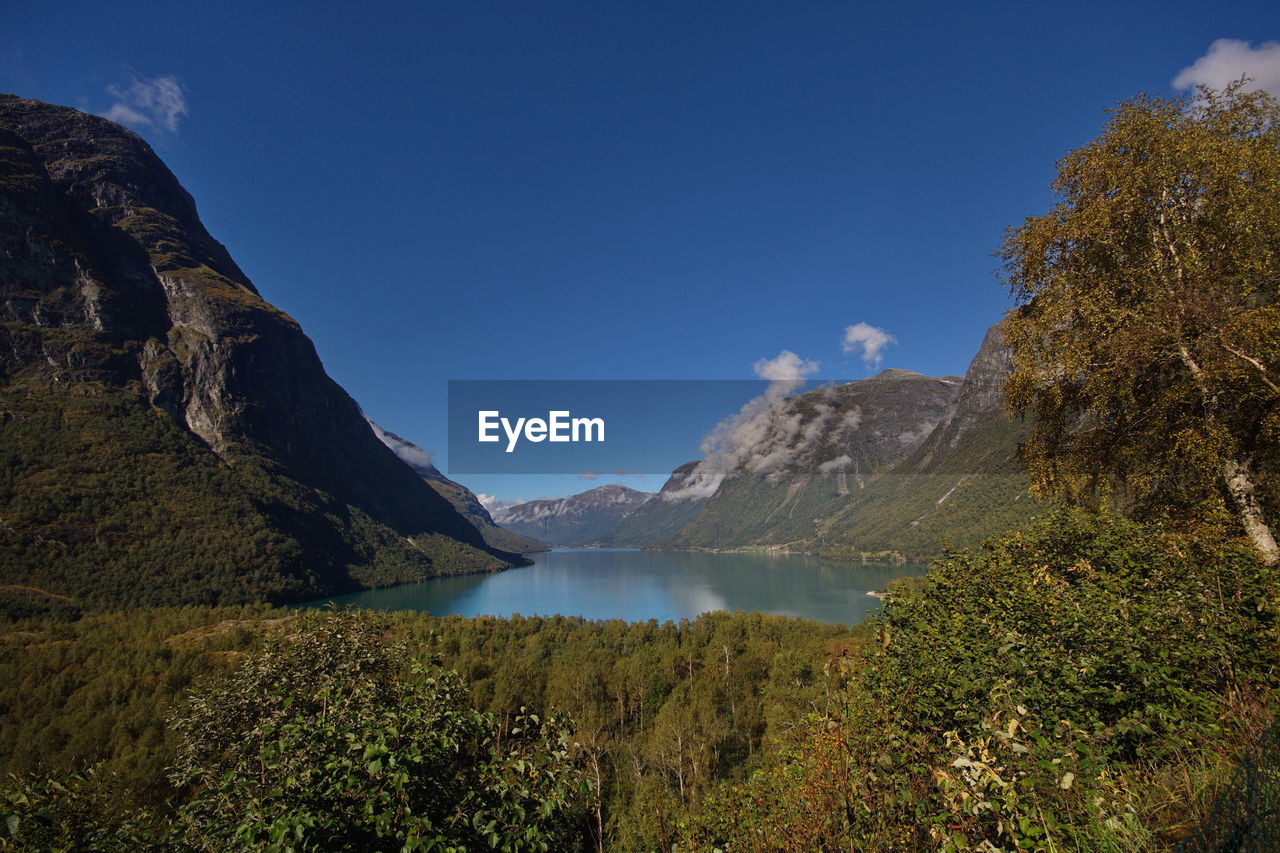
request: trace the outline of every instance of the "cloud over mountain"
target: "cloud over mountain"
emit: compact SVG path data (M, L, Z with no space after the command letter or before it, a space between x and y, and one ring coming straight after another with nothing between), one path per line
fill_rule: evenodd
M863 321L846 327L842 342L842 349L845 354L851 354L861 350L861 358L868 368L878 367L883 357L883 349L888 345L897 343L896 338L883 329L872 326Z
M147 79L134 76L131 85L126 88L114 84L106 88L116 101L102 116L110 120L134 127L156 128L176 134L180 120L188 113L184 90L174 76L163 76Z

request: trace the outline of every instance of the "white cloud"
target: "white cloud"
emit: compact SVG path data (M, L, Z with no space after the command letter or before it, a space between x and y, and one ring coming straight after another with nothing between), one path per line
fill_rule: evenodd
M174 76L162 76L148 79L133 77L131 85L126 88L115 85L108 86L107 90L117 101L102 115L110 120L127 125L158 128L176 134L181 119L188 111L182 86Z
M701 447L706 456L685 478L681 487L663 494L664 499L670 501L710 497L728 475L736 473L767 475L782 471L807 447L821 435L834 410L826 406L819 407L807 422L800 413L787 411L786 398L804 384L804 379L819 369L818 362L803 359L791 351L784 350L774 359L761 359L753 365L758 377L771 380L765 392L744 404L738 412L720 422L703 439Z
M587 471L578 475L579 479L590 481L596 480L600 476L600 472L592 471Z
M850 466L854 460L846 454L822 463L818 467L819 472L825 474L844 469Z
M859 322L846 328L842 341L842 349L845 354L851 354L861 349L861 358L868 367L877 367L882 361L882 351L887 345L897 343L896 338L883 329L877 328L863 322Z
M756 362L753 367L755 374L761 378L774 381L799 380L816 372L819 368L819 362L805 360L789 350L783 350L773 359L761 359Z
M1254 48L1246 41L1223 38L1215 41L1211 44L1207 53L1189 66L1181 70L1171 83L1178 89L1186 89L1202 84L1219 90L1243 76L1253 78L1249 89L1263 89L1280 98L1280 42L1265 42Z
M423 474L433 468L432 459L433 453L423 449L383 429L366 414L362 412L367 422L378 439L418 473Z

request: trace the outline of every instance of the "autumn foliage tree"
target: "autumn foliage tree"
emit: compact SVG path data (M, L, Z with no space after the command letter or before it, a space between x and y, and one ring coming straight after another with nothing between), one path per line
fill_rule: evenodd
M1115 108L1101 136L1059 161L1055 205L1009 231L1000 250L1005 279L1018 304L1004 325L1015 365L1005 393L1010 412L1031 416L1033 427L1023 453L1038 492L1081 502L1100 502L1112 496L1138 513L1201 519L1234 516L1266 563L1280 561L1273 525L1280 504L1280 321L1280 102L1239 82L1219 92L1201 88L1197 96L1170 100L1140 96Z

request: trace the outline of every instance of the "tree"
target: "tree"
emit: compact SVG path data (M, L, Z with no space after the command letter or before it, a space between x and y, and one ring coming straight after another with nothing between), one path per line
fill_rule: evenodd
M1263 91L1247 92L1243 79L1219 92L1202 88L1196 97L1170 100L1141 96L1118 105L1099 138L1071 152L1057 164L1056 202L1048 212L1008 231L1000 252L1004 280L1018 303L1004 323L1015 364L1005 392L1009 411L1033 417L1023 455L1037 492L1086 503L1118 498L1137 513L1190 519L1235 516L1266 563L1280 561L1272 521L1280 500L1280 304L1280 103Z
M371 613L303 614L295 631L243 663L225 682L193 691L188 708L173 720L181 740L172 779L192 789L192 799L179 812L181 843L197 849L539 851L572 849L580 812L582 781L567 731L554 721L523 713L508 731L500 731L493 718L468 706L462 682L454 673L409 661L403 649L386 643L386 625Z

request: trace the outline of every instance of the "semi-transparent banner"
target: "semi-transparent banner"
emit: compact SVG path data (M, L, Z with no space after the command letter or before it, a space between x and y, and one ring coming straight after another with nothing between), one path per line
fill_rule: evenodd
M762 380L453 380L448 383L448 474L667 474L677 465L702 456L702 441L718 424L778 384ZM794 383L793 393L816 383Z

